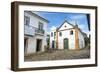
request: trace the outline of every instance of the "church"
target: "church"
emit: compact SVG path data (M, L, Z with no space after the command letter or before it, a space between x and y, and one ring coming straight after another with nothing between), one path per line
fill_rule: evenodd
M82 31L78 26L77 24L74 25L65 20L61 25L54 30L51 30L50 35L50 48L55 49L70 49L74 50L83 49L85 46L85 38L87 35L83 32Z

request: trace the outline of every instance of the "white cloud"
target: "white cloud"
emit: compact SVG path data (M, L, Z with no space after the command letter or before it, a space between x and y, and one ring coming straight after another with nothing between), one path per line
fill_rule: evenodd
M75 19L82 19L87 16L83 15L75 15L77 16L73 16L70 18Z
M73 20L71 20L68 22L74 25L76 25L77 24L79 28L88 35L89 34L88 25L82 24L78 24L80 22ZM81 16L79 17L74 17L77 18L81 18Z
M83 24L77 26L79 27L79 28L88 35L89 35L89 33L88 26Z
M49 29L51 30L55 30L56 28L57 27L53 26Z
M76 21L74 20L69 20L68 22L74 25L75 25Z
M50 31L47 31L47 34L50 34Z

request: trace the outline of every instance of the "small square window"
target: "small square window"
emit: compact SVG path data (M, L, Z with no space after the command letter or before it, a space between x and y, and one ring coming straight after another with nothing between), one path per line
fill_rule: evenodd
M25 25L29 25L30 23L30 17L26 16L24 16L24 23Z
M43 30L43 23L39 22L38 25L39 30Z

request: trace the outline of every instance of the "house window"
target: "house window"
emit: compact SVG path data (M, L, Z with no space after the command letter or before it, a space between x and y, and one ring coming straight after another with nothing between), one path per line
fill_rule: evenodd
M54 32L54 36L56 36L56 32Z
M70 35L73 35L73 30L71 30L70 33Z
M53 32L51 32L51 37L53 37Z
M29 25L30 23L30 17L26 16L24 16L24 25Z
M39 30L43 30L43 23L39 22L38 25Z
M63 33L59 32L59 36L62 36L62 34Z

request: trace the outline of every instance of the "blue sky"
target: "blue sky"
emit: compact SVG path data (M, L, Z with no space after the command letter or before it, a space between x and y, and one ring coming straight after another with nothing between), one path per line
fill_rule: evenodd
M41 16L49 21L48 26L48 32L50 32L50 30L60 26L64 21L65 20L66 20L70 23L74 25L75 25L76 22L78 26L83 32L88 33L89 33L87 19L86 14L78 13L66 13L62 12L64 13L60 12L44 12L40 11L42 12L38 11L40 12L36 11L33 13L39 14L37 15Z

